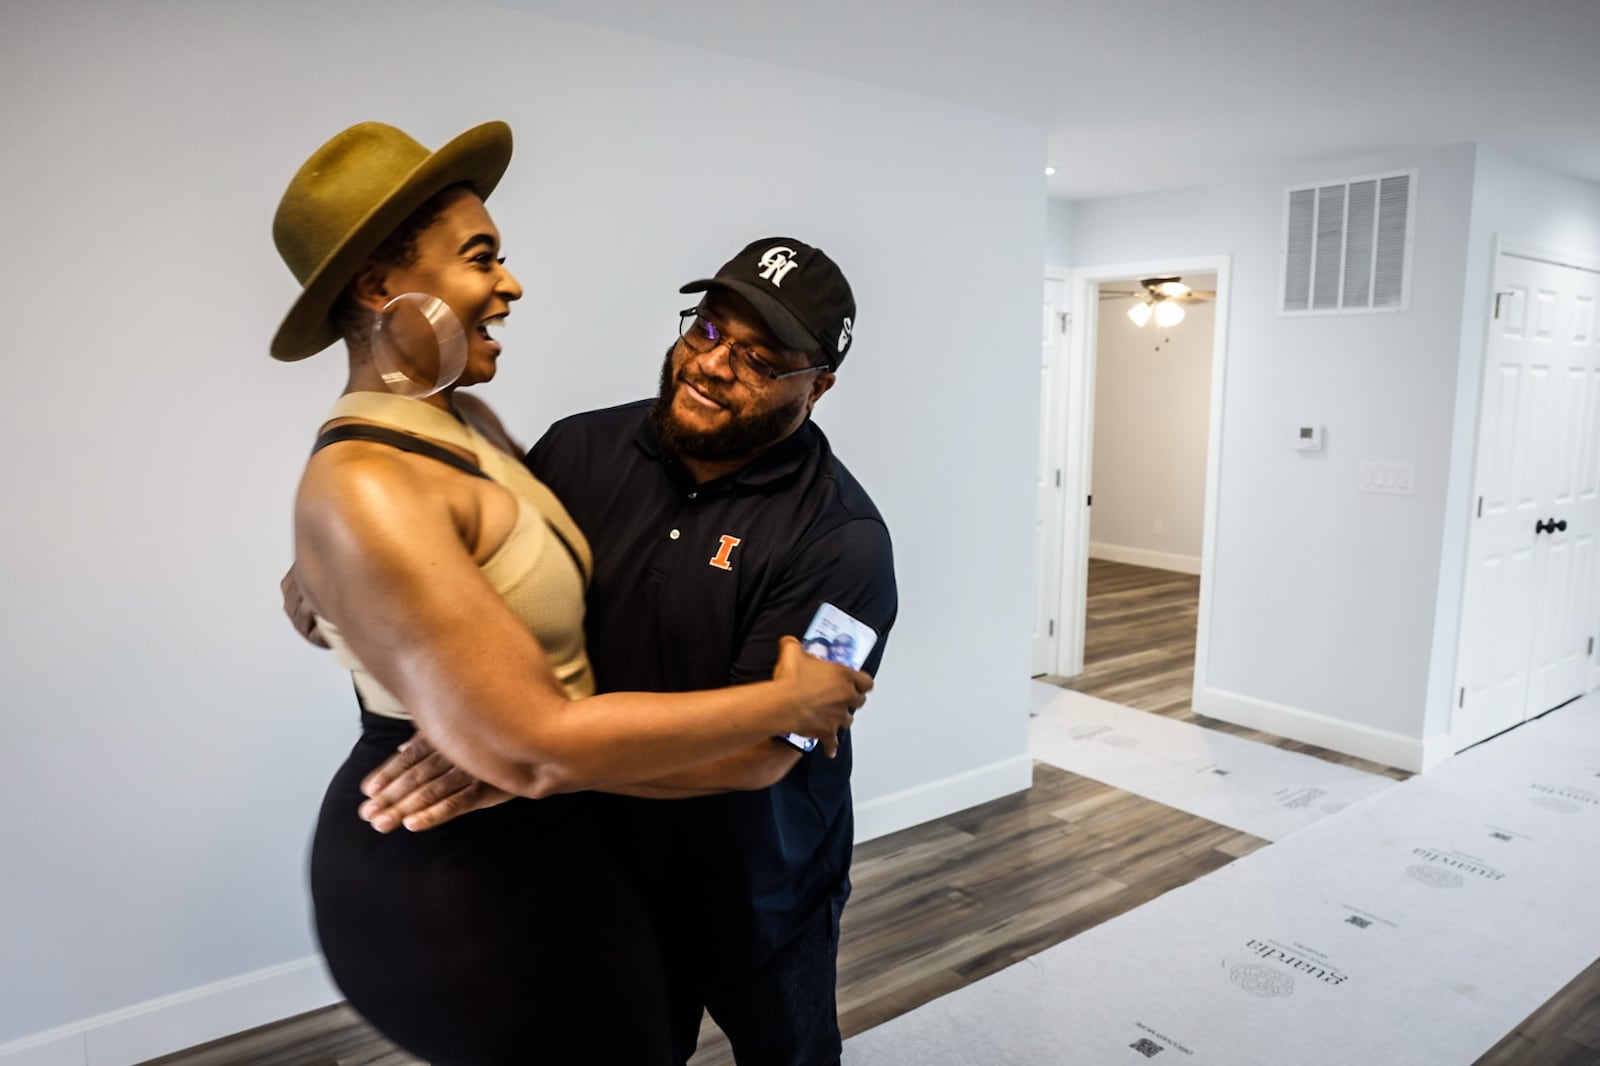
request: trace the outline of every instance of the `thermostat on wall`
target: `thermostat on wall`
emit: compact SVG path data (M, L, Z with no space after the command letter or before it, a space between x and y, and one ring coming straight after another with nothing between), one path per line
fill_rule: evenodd
M1301 425L1297 431L1296 447L1299 451L1321 451L1323 446L1323 427L1319 425Z

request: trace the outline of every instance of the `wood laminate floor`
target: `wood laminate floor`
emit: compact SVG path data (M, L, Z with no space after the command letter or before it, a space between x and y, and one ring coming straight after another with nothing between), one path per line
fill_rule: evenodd
M853 898L843 920L839 980L840 1021L846 1036L865 1030L1075 935L1265 845L1264 841L1044 764L1035 764L1033 789L866 843L856 849ZM1073 679L1048 679L1091 695L1400 779L1401 771L1194 715L1190 707L1198 578L1091 559L1085 673ZM418 1061L395 1049L343 1006L336 1006L163 1058L147 1066L414 1066ZM1600 1066L1600 968L1598 961L1521 1024L1473 1066ZM725 1066L733 1061L720 1034L709 1024L692 1066Z

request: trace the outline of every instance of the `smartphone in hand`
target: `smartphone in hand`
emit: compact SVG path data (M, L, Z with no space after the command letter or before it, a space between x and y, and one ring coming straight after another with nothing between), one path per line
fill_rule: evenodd
M801 639L805 650L814 656L858 669L865 662L877 640L877 634L874 629L830 603L822 602ZM812 751L818 743L817 739L796 734L791 734L779 738L804 752Z

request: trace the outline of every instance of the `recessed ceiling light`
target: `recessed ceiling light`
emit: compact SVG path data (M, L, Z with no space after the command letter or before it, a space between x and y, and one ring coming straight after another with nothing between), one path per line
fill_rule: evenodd
M1046 166L1044 172L1047 177L1055 175L1057 169L1052 166Z

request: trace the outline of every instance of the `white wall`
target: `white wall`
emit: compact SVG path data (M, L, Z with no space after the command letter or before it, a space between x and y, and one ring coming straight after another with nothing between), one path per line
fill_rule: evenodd
M1058 272L1063 274L1069 269L1072 262L1071 244L1073 219L1075 214L1074 202L1052 198L1047 201L1046 214L1046 266L1048 272Z
M1230 254L1233 264L1208 657L1199 666L1205 712L1402 764L1420 760L1429 725L1425 714L1461 330L1461 306L1475 150L1466 146L1333 162L1216 186L1078 204L1072 220L1073 261L1080 266ZM1405 313L1285 318L1277 314L1284 187L1291 184L1343 178L1403 167L1419 168L1411 306ZM1417 489L1411 497L1358 494L1359 463L1368 460L1413 463ZM1294 429L1304 422L1326 426L1326 450L1311 455L1294 450Z
M1428 692L1426 732L1430 735L1447 730L1454 699L1467 540L1474 509L1475 441L1480 414L1488 316L1492 301L1495 241L1499 239L1551 252L1600 260L1600 185L1556 174L1525 165L1487 146L1477 147L1457 373L1453 388L1452 451L1444 518L1438 599L1433 637L1431 680Z
M511 320L502 376L488 395L529 439L559 414L648 394L683 298L675 290L755 237L785 231L821 244L848 269L861 306L856 348L818 419L883 509L896 539L902 608L879 685L857 733L857 798L866 832L896 828L1025 784L1038 283L1043 220L1042 128L920 97L470 3L406 0L238 5L27 0L7 5L0 45L0 227L6 235L7 367L16 393L0 426L6 743L0 746L0 1062L129 1062L310 1005L320 996L303 887L305 843L322 787L356 731L349 686L325 655L299 643L278 614L276 581L289 560L290 496L315 428L343 381L337 354L277 365L265 349L295 287L270 244L270 217L287 178L318 143L355 120L391 120L431 145L489 117L511 122L519 151L491 206L528 295Z
M1199 574L1203 539L1204 501L1215 303L1188 304L1184 321L1169 330L1134 325L1125 313L1139 298L1102 299L1099 305L1094 401L1090 556ZM1198 290L1214 290L1216 275L1184 275L1184 281ZM1139 288L1135 282L1103 284L1102 289Z

